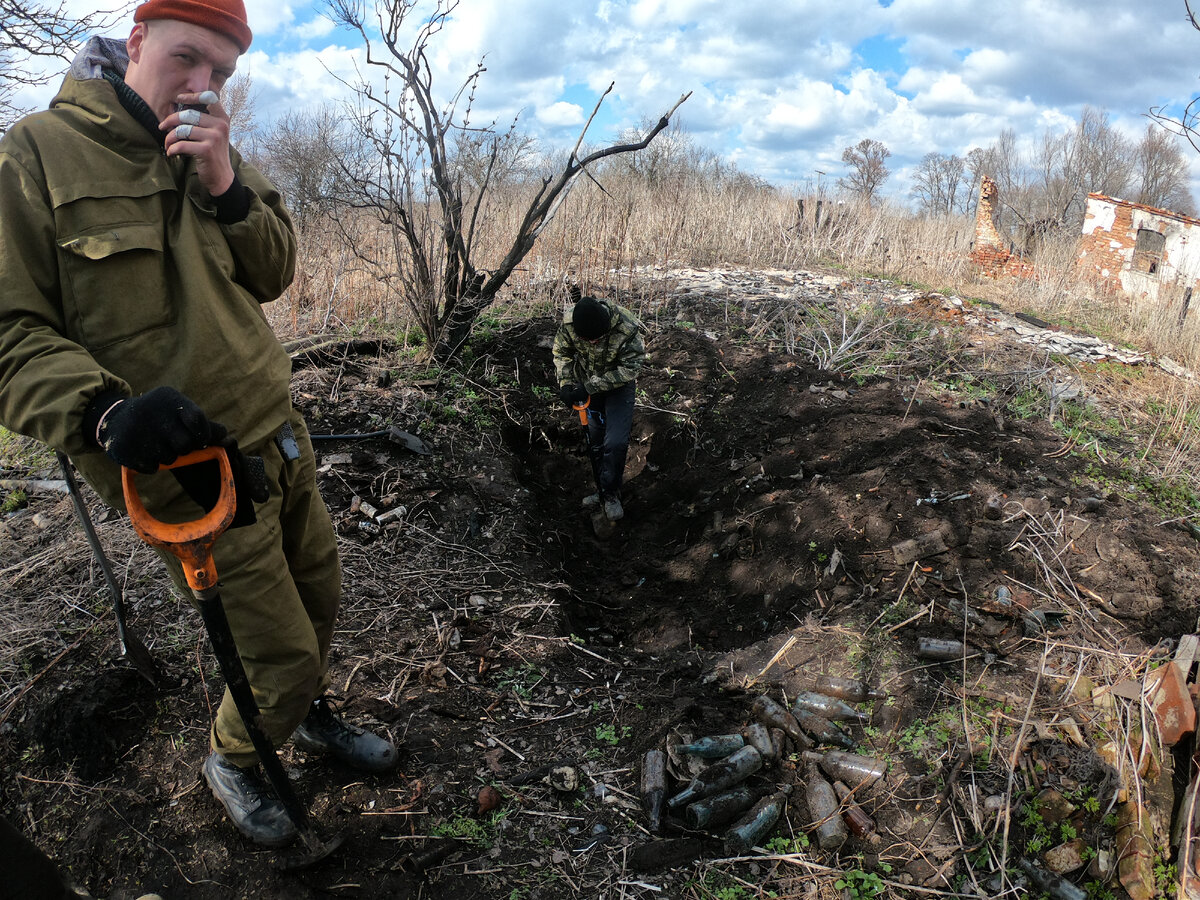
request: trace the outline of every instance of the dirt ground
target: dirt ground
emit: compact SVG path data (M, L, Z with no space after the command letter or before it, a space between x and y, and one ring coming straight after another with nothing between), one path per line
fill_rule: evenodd
M1078 835L1094 850L1070 879L1125 896L1114 879L1117 795L1127 774L1118 748L1104 755L1133 706L1105 718L1082 689L1135 678L1196 626L1199 553L1188 525L1129 491L1114 458L1130 449L1118 428L1092 453L1040 415L1016 408L1055 366L1026 346L979 328L986 316L932 296L893 308L911 341L908 355L851 378L821 369L790 349L766 298L717 296L644 303L650 357L640 383L625 488L626 517L609 533L579 503L592 490L578 419L550 395L552 317L497 324L474 341L463 373L435 373L401 362L392 348L298 363L293 392L315 434L367 433L393 424L420 436L434 452L421 456L383 438L320 440L321 485L341 539L346 595L335 643L333 683L348 718L388 732L403 746L399 771L369 778L287 747L283 762L323 832L344 835L345 846L315 868L287 873L236 833L197 776L220 679L194 613L170 594L164 575L121 518L91 506L131 604L131 625L178 684L152 688L118 657L108 595L64 494L39 493L0 522L0 574L7 603L32 617L0 708L0 809L97 897L233 898L420 897L425 898L1002 896L996 873ZM688 737L742 730L757 693L788 701L821 673L860 677L884 695L850 731L860 750L888 763L886 778L856 794L880 832L831 852L818 849L798 755L753 777L756 787L794 785L784 817L756 852L732 861L719 836L670 822L665 837L649 835L638 794L642 755ZM888 284L827 280L816 300L896 294ZM944 664L917 656L919 638L964 639L967 651ZM1161 753L1158 787L1157 818L1171 814L1171 753ZM1056 819L1032 797L1051 788L1072 807ZM985 371L1000 390L983 399L963 386ZM380 526L366 517L362 502L394 517ZM673 761L671 793L691 777Z

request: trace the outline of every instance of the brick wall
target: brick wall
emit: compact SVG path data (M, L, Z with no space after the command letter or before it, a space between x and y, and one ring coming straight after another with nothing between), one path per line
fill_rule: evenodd
M1001 234L996 226L995 218L999 197L998 187L991 178L984 176L981 185L976 217L974 242L970 258L982 275L995 278L1003 276L1020 277L1033 277L1032 267L1025 261L1021 254L1010 249L1010 243Z
M1132 204L1106 200L1099 195L1089 195L1082 236L1080 240L1078 264L1082 274L1097 285L1117 291L1123 290L1120 274L1132 263L1137 229L1133 226ZM1112 215L1111 225L1107 220Z

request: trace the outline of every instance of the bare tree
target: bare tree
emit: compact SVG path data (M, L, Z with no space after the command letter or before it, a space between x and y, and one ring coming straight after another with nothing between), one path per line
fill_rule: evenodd
M850 167L850 171L838 183L842 189L869 202L890 174L885 162L892 154L887 147L877 140L864 138L855 145L845 148L842 155L842 162Z
M996 141L987 148L977 148L969 153L967 161L973 180L973 191L977 192L978 186L984 174L996 182L1002 196L1016 196L1026 189L1029 179L1026 161L1018 145L1017 134L1013 128L1009 127L1001 131Z
M79 18L69 13L66 0L41 4L35 0L0 0L0 134L4 133L16 120L30 110L15 105L15 95L24 86L40 83L44 77L33 65L34 60L56 58L66 61L70 59L78 45L90 32L107 27L123 10L98 11Z
M1151 122L1136 146L1134 153L1133 183L1135 187L1134 200L1139 203L1169 209L1189 215L1193 215L1195 206L1189 185L1190 174L1188 164L1176 136Z
M230 118L230 141L244 156L256 156L256 142L258 135L257 104L257 96L251 76L246 73L238 72L225 85L221 93L222 103Z
M602 95L560 172L543 178L523 216L507 253L486 271L475 258L475 236L504 139L490 128L470 124L474 94L484 69L482 61L446 101L436 99L428 56L430 42L444 27L458 0L437 0L430 12L417 12L422 0L376 0L373 22L368 22L365 0L328 0L333 21L356 32L366 48L368 65L381 69L387 77L381 90L364 81L357 86L358 108L354 123L376 155L369 166L355 173L356 205L373 210L388 229L393 272L386 271L385 253L374 256L382 278L397 291L428 339L435 359L447 360L456 355L470 335L475 319L490 305L510 275L532 248L581 174L602 158L645 149L668 124L673 113L691 94L686 94L639 139L579 155L585 134L612 86ZM472 130L483 136L489 162L474 187L453 164L454 137ZM420 18L412 42L402 46L404 38ZM373 34L377 26L384 53L379 53Z
M916 170L911 196L917 200L920 210L931 215L943 215L966 210L969 186L966 175L966 160L959 156L930 152L923 157Z
M349 134L349 123L332 107L324 106L315 110L286 112L274 122L262 143L262 148L257 157L259 165L281 192L300 232L306 232L316 219L332 211L338 197L344 193L346 162L353 157Z
M457 176L463 179L464 189L475 194L487 184L493 191L533 177L542 161L537 143L532 137L517 130L515 125L500 136L488 131L461 130L455 136L451 165Z
M1039 203L1033 214L1040 218L1073 228L1082 224L1088 192L1097 192L1113 196L1126 195L1132 169L1133 148L1128 140L1110 124L1105 111L1085 106L1074 129L1062 135L1044 134L1038 159L1041 181Z

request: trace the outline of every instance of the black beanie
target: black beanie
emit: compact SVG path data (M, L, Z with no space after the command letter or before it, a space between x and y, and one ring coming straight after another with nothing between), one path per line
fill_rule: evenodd
M573 309L572 322L576 334L585 340L594 340L604 336L610 329L610 314L607 307L595 297L587 296L576 303Z

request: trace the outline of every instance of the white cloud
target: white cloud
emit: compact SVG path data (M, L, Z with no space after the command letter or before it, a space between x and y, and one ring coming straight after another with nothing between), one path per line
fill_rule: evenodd
M538 109L535 115L538 121L548 126L556 128L561 127L579 125L585 121L584 113L581 107L576 104L559 101Z
M865 136L883 140L893 152L894 191L907 193L900 176L928 152L960 153L992 142L1003 128L1012 128L1032 145L1047 128L1059 133L1072 125L1085 103L1108 110L1113 123L1133 136L1145 128L1144 112L1160 103L1184 104L1200 86L1200 36L1185 22L1181 0L1131 5L1125 0L790 0L508 0L461 0L450 22L428 44L436 95L445 102L484 59L472 122L507 124L523 110L520 126L551 148L568 141L610 82L616 84L588 138L599 142L670 108L685 90L695 92L678 115L697 141L765 177L785 182L810 180L815 169L841 175L840 150ZM321 14L324 0L247 0L251 26L261 38L243 62L273 109L319 102L347 94L324 66L353 81L362 54L355 35L335 30ZM48 73L46 85L24 93L44 106L59 78ZM403 32L412 37L429 7L420 5ZM87 0L67 0L85 12ZM127 33L125 21L109 33Z
M358 73L364 62L363 52L356 48L331 46L318 50L308 49L289 54L269 55L252 47L239 64L239 71L250 75L257 99L257 113L268 122L285 109L316 107L326 103L336 103L349 98L353 93L343 82L353 84L358 81Z
M302 41L307 42L330 35L336 27L335 23L327 16L317 16L307 22L297 25L290 29L290 33Z
M292 23L295 18L292 5L288 3L283 3L278 0L245 0L247 19L253 33L257 36L263 36L270 35L282 30Z

